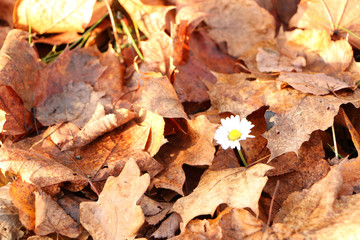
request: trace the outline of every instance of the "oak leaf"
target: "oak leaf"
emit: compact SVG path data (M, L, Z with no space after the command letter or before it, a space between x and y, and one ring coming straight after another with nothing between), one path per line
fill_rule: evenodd
M230 207L239 208L250 208L257 216L259 212L258 207L258 201L262 191L267 181L267 177L263 177L265 173L273 167L263 164L257 164L248 169L240 168L233 168L216 171L207 170L202 177L197 187L190 195L181 198L176 201L172 209L174 211L180 214L183 221L180 226L181 230L184 231L187 224L190 220L197 216L207 214L213 215L216 209L220 204L225 203Z
M106 182L97 202L84 202L80 204L80 220L82 224L90 233L95 240L120 239L133 239L144 222L145 218L142 209L137 203L137 202L146 190L150 183L150 176L147 174L140 176L140 171L134 159L130 159L125 166L123 170L118 177L109 177Z

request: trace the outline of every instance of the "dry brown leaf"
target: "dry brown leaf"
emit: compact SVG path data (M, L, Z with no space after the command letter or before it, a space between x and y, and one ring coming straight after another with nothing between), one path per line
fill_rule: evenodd
M47 33L53 33L71 31L83 32L91 18L93 10L93 7L96 1L94 0L85 0L87 1L79 0L71 1L61 0L59 1L55 0L51 1L41 0L34 2L30 0L18 0L15 6L14 13L14 23L16 27L24 30L28 30L31 24L31 30L40 34Z
M144 109L160 115L167 118L183 118L187 119L187 116L183 108L173 87L167 77L163 76L160 74L150 72L150 73L141 74L141 79L144 83L144 90L142 91L140 99L136 103L136 105Z
M310 74L306 73L280 73L278 80L288 84L294 88L305 93L310 93L316 95L324 95L343 89L349 88L353 88L354 84L345 82L333 77L327 75L323 73Z
M84 126L73 138L73 139L65 144L61 149L63 151L72 150L78 147L84 146L96 139L97 137L101 136L107 132L109 132L118 127L126 123L137 116L137 114L127 109L118 109L113 112L115 113L107 114L105 116L105 111L103 106L99 102L95 111L92 117Z
M144 222L145 218L141 207L137 205L137 202L144 193L149 185L150 181L150 176L147 174L140 176L140 171L134 159L130 159L119 176L115 178L111 176L107 180L97 202L85 202L80 204L80 217L82 225L87 229L95 240L133 239Z
M186 133L179 133L175 136L167 138L169 142L163 146L155 157L159 161L164 163L165 169L159 174L155 178L152 183L158 188L163 188L170 189L180 194L184 195L183 189L183 185L185 181L185 174L183 169L183 165L186 164L193 166L198 166L211 165L215 151L213 144L213 138L217 125L210 123L205 116L200 116L192 120L185 122Z
M302 0L298 6L297 13L290 19L289 26L292 27L304 28L309 29L314 28L326 30L329 35L334 35L336 30L338 35L340 35L344 38L349 38L349 41L358 48L360 47L360 40L354 36L347 33L344 29L352 32L358 36L360 35L359 28L360 24L359 19L359 2L355 0L348 0L339 2L336 0L318 0L312 1L306 0Z
M204 13L204 21L209 27L207 31L212 39L213 39L219 44L226 42L227 44L229 54L235 57L239 57L257 43L261 41L265 41L274 38L275 34L275 21L272 15L268 11L261 7L253 0L238 1L234 0L215 0L207 1L203 0L199 1L183 0L176 3L186 6L180 9L180 12L189 12L190 15L196 12ZM182 16L186 14L182 13L178 14Z
M219 80L210 92L212 106L220 112L230 112L234 114L239 114L241 118L248 116L249 114L263 106L269 106L269 110L276 114L269 121L274 122L274 126L263 135L268 141L268 147L271 152L271 159L272 159L284 153L293 151L297 152L303 142L308 140L311 133L316 130L325 130L332 125L334 117L337 113L340 105L346 103L352 103L358 108L357 102L360 98L360 90L358 89L351 94L337 97L332 95L318 96L308 95L292 89L285 89L279 90L274 82L270 81L250 81L246 80L247 74L235 74L229 75L221 74L217 74Z
M184 232L170 240L197 239L201 238L214 240L217 239L219 240L224 239L240 239L257 240L262 238L265 225L262 221L251 214L248 210L242 209L238 209L227 207L214 219L207 219L201 220L197 219L190 221L186 228Z
M91 48L78 48L71 51L67 48L66 48L53 63L49 64L40 71L40 79L33 91L35 95L34 106L39 106L43 105L44 101L55 94L63 92L64 87L70 84L74 84L78 82L81 82L89 84L94 87L98 80L106 71L106 67L100 64L99 52Z
M353 53L351 45L345 40L332 41L330 37L326 31L317 29L302 30L298 29L290 32L285 32L285 46L280 46L288 54L298 54L305 55L307 68L313 71L335 73L344 71L350 64L353 58Z
M163 73L162 74L170 77L170 73L174 70L174 66L172 65L173 47L171 39L166 33L162 32L154 32L151 36L147 41L141 41L141 47L144 57L145 61L141 66L141 71L146 72L150 71Z
M39 187L43 187L68 181L87 181L87 179L74 171L57 162L54 160L37 153L31 152L27 150L15 149L2 147L0 150L0 167L3 171L7 171L15 174L19 174L24 181L31 183Z
M147 152L145 150L150 130L150 125L146 124L138 124L133 121L131 121L124 126L124 130L116 129L81 148L75 150L75 156L82 158L76 161L76 165L72 164L72 168L74 168L78 165L85 172L87 176L92 178L92 180L97 181L107 179L108 176L113 175L118 175L121 171L128 160L131 158L135 159L141 170L141 171L148 172L152 177L159 173L162 169L162 165L158 162Z
M276 50L275 50L268 48L259 48L256 57L257 67L260 72L290 72L292 71L301 72L302 70L306 65L306 61L304 57L300 56L296 57L297 58L292 59L288 56L282 55Z
M358 216L360 207L359 194L348 196L343 196L338 199L337 198L342 182L341 171L342 164L333 167L326 177L316 183L309 189L292 193L283 204L282 208L275 218L275 224L272 226L274 231L282 226L289 228L292 232L289 237L293 239L298 236L301 239L307 238L322 239L347 239L356 238L360 232L352 230L359 229L360 223Z
M35 129L34 122L35 121L32 114L25 108L23 102L17 94L11 87L7 86L0 85L0 109L4 112L4 116L5 120L4 125L0 129L0 133L6 135L18 135L28 133Z
M9 191L9 185L8 185L0 187L0 192L0 234L2 238L7 239L17 239L21 238L24 234L24 232L20 230L22 226L22 224L19 219L19 212L17 208L15 206L11 199Z
M83 128L90 119L95 112L97 106L100 101L106 105L110 102L102 98L106 94L102 92L98 92L94 91L90 85L83 82L79 82L72 84L71 83L63 88L63 92L54 95L50 97L45 101L43 105L37 107L36 117L44 126L48 126L63 122L67 122L70 121L80 128Z
M35 197L35 227L34 232L39 235L46 235L55 232L68 237L72 238L76 238L81 234L83 229L80 224L75 221L71 216L66 213L64 209L59 206L57 202L44 192L39 189L34 193Z
M2 10L0 14L0 20L4 21L9 26L12 28L13 28L13 11L15 4L16 0L2 0L0 4L0 9L2 9ZM0 46L1 48L1 43Z
M139 28L149 39L152 35L165 30L166 24L166 15L168 11L175 8L175 6L165 6L163 1L159 0L155 1L129 0L118 0L122 7L125 9L132 19L136 23Z
M172 209L174 211L180 214L183 221L180 226L183 233L188 222L195 217L201 215L209 214L213 215L215 210L220 204L225 203L230 207L239 208L250 208L257 216L259 212L258 207L258 200L263 189L267 181L267 177L263 177L265 173L273 167L263 164L257 164L248 169L238 168L225 169L220 171L215 171L207 170L202 177L197 187L190 195L181 198L176 201Z
M0 57L0 84L2 85L11 86L13 90L17 93L24 103L25 108L30 111L34 105L34 93L37 88L39 88L39 71L41 64L38 60L37 52L28 44L27 36L28 38L28 33L20 30L14 29L8 33L7 37L2 47Z
M163 221L159 227L152 235L153 237L158 238L169 238L175 236L176 231L178 231L180 225L181 219L180 215L176 213L171 213L168 218Z
M159 223L160 221L164 219L170 210L173 204L171 203L162 202L158 202L144 195L143 195L139 203L144 213L146 222L151 225L155 225Z

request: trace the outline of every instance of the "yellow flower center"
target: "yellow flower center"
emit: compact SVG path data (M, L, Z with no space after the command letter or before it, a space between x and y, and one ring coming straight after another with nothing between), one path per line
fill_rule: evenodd
M228 136L228 139L232 141L235 141L240 139L242 134L241 132L235 129L231 131Z

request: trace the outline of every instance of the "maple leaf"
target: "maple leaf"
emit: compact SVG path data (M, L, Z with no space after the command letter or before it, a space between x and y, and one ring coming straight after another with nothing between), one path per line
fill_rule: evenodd
M207 170L203 175L197 187L190 195L181 198L176 201L172 209L174 211L180 214L182 218L181 229L183 231L190 220L197 216L207 214L213 214L215 210L220 204L225 203L229 206L236 208L244 208L249 207L257 216L259 212L258 207L258 200L263 188L267 181L267 177L264 177L265 172L273 168L264 164L257 164L249 169L239 168L233 168L216 171Z
M321 96L308 95L292 89L285 89L279 90L274 82L266 81L250 81L246 80L247 74L233 74L229 75L221 74L217 74L218 81L210 92L210 96L213 107L221 112L229 112L240 115L241 118L248 116L251 113L263 106L269 106L269 110L276 114L269 121L274 122L274 126L263 135L268 141L268 148L272 151L271 160L272 159L284 153L292 151L297 152L303 142L308 140L311 133L316 130L325 130L332 125L334 117L337 113L340 105L346 103L352 103L357 106L357 102L360 98L360 92L358 88L352 93L339 98L331 95Z
M31 30L41 34L46 33L52 33L68 31L74 31L83 32L91 18L93 7L95 0L89 0L85 1L79 0L69 2L65 0L57 1L38 1L32 4L31 1L23 0L17 3L14 10L14 23L17 28L27 30L31 22ZM32 14L29 17L25 17L30 10ZM31 10L29 9L30 3L31 5Z
M118 177L109 177L106 182L97 202L85 202L80 204L80 220L82 224L90 233L95 240L100 239L104 240L111 239L133 239L144 222L145 218L141 207L136 204L139 199L143 195L150 183L150 176L147 174L140 176L140 171L134 159L130 159L125 166L123 170Z
M344 38L349 38L349 41L358 48L360 47L360 40L351 34L343 30L345 29L359 36L360 35L359 26L360 22L359 20L360 14L358 10L359 6L359 2L355 0L348 0L340 2L333 0L302 0L298 6L297 12L290 20L289 25L290 27L307 28L307 29L312 28L323 29L327 31L330 35L335 34L335 31Z

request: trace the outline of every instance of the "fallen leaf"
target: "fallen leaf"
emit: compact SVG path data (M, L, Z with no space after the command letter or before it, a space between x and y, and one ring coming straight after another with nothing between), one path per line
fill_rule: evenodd
M10 189L9 185L8 185L0 187L0 223L1 229L0 233L3 239L17 239L21 238L24 234L24 233L21 229L22 225L23 226L19 219L19 212L12 201L10 196L9 189Z
M4 124L1 129L0 133L7 135L17 135L29 133L35 129L34 123L35 119L34 119L32 114L25 108L23 102L17 94L11 87L2 85L0 88L0 108L3 112L5 120Z
M39 187L43 187L68 181L87 181L87 179L81 176L76 172L60 164L54 160L37 153L31 152L27 150L15 149L2 147L0 150L0 167L3 171L7 171L21 176L22 180L35 185Z
M137 116L137 114L127 109L116 109L113 113L105 115L105 111L103 105L98 103L97 107L92 117L74 137L61 148L62 151L72 150L78 147L84 146L96 139L97 137L101 136L107 132L109 132L118 127L126 123Z
M310 74L306 73L280 73L278 80L288 84L294 88L305 93L310 93L316 95L325 95L339 90L348 88L349 89L354 88L354 85L350 83L350 84L333 77L327 75L323 73Z
M216 125L209 122L205 116L200 116L192 120L185 122L186 133L180 133L172 137L168 137L169 142L162 146L159 152L154 158L163 163L166 168L154 178L152 183L158 188L163 188L170 189L184 196L183 185L185 181L185 174L182 165L187 164L191 166L196 166L211 165L215 151L213 144L213 138L215 131Z
M248 211L244 209L239 209L227 207L214 219L207 219L201 220L197 219L190 221L186 228L184 232L179 235L175 237L171 238L171 240L189 239L196 239L200 238L211 239L256 239L261 239L263 235L263 229L265 228L265 224L259 219L254 216Z
M38 60L37 52L28 44L28 33L20 30L14 29L9 32L3 45L1 50L0 61L0 84L12 87L12 88L19 96L24 103L25 108L30 112L34 104L35 99L34 94L35 90L39 87L38 80L39 82L39 70L42 66Z
M71 31L83 32L91 18L92 13L95 0L88 0L84 1L80 0L70 2L61 0L62 1L46 1L40 0L32 3L30 0L21 0L16 3L14 11L14 23L16 27L24 30L28 30L31 24L31 30L40 34L47 33L53 33Z
M181 220L181 218L179 214L175 213L171 213L169 217L164 220L159 227L152 235L153 237L158 238L170 238L174 236L175 236L176 231L178 231Z
M187 119L187 115L184 111L183 107L178 98L175 91L167 77L154 73L147 73L141 75L141 79L144 83L145 86L140 98L136 103L136 105L142 108L150 111L164 117L171 118L183 118Z
M215 0L209 1L195 1L183 0L178 2L185 7L178 10L191 13L196 12L204 13L204 20L208 27L207 31L212 39L213 39L219 44L226 41L229 54L235 57L239 57L257 43L261 41L265 41L274 38L275 34L275 21L272 15L253 0L240 1L226 0L219 1Z
M157 224L164 219L170 210L173 204L171 203L162 202L158 202L144 195L143 195L139 203L144 213L146 222L151 225L155 225Z
M105 104L105 99L101 99L105 93L99 92L94 91L90 85L83 82L77 82L79 83L69 84L63 88L63 92L54 95L48 98L43 105L37 107L36 117L44 126L48 126L59 123L64 122L71 121L80 128L83 128L84 126L95 112L97 104L101 101Z
M130 159L125 166L123 170L118 177L109 177L106 182L97 202L85 202L80 204L80 220L82 224L90 233L95 240L100 239L104 240L111 239L133 239L144 222L145 218L141 207L136 204L139 199L143 195L150 183L150 176L147 174L140 176L140 170L136 164L135 160Z
M133 21L135 21L140 30L148 37L150 38L152 35L165 30L166 22L166 15L168 11L175 8L175 6L167 6L163 5L163 2L159 0L155 1L130 0L129 0L117 0L121 5L129 14Z
M349 41L359 49L359 39L346 31L349 31L358 36L360 35L359 28L359 11L358 13L359 3L355 0L348 0L341 2L341 3L335 0L319 0L313 1L303 0L298 4L297 13L290 19L289 26L308 29L314 28L326 30L329 35L336 34L341 36L345 39L349 38Z
M258 200L260 197L261 192L267 181L267 177L264 177L265 172L273 168L264 164L257 164L248 169L240 168L234 168L217 171L213 171L207 170L202 177L197 188L189 195L181 198L176 201L172 209L174 211L180 214L183 221L180 226L182 232L184 231L187 224L190 220L197 216L207 214L213 215L215 210L220 204L225 203L230 207L239 208L250 208L257 216L259 212L258 207Z
M311 133L316 130L325 130L332 125L334 117L337 113L340 105L346 103L352 103L357 107L357 102L360 98L360 91L356 90L351 94L338 97L330 95L320 96L307 95L296 90L290 89L283 89L279 90L274 82L270 81L250 81L246 80L247 74L233 74L229 75L221 74L217 74L218 81L212 90L210 90L210 96L213 107L221 112L230 112L234 114L239 114L241 118L248 116L249 114L263 106L269 106L269 110L276 114L269 120L275 125L263 135L268 141L268 147L271 152L270 160L284 153L293 151L296 153L303 142L308 140Z
M13 25L13 19L12 14L13 16L13 11L15 4L16 0L3 0L5 1L1 1L0 5L0 9L2 9L2 11L0 14L0 20L1 20L7 23L7 25L11 27L11 28L15 27ZM0 46L1 48L1 43Z
M288 237L302 239L306 238L327 239L345 239L356 238L360 232L352 230L359 228L360 223L357 217L359 213L359 194L337 198L342 183L341 170L342 164L333 167L326 177L313 185L310 189L306 189L299 192L293 192L283 204L282 208L275 218L273 228L275 232L277 228L284 226L290 230Z

